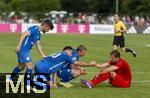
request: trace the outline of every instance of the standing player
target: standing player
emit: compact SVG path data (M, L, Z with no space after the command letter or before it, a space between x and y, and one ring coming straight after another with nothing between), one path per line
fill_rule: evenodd
M6 80L8 81L12 81L16 75L26 67L26 69L25 76L30 75L32 72L33 66L34 68L32 61L31 54L30 56L30 51L35 43L37 49L39 53L42 57L42 58L45 57L45 56L40 45L40 40L41 36L40 32L42 31L43 33L48 32L48 31L53 29L54 27L52 23L49 19L47 19L43 21L40 26L33 26L29 28L28 28L26 32L21 34L21 36L19 40L19 42L15 50L16 53L18 57L18 64L14 69L9 79Z
M49 56L44 58L36 63L34 68L35 74L43 74L43 72L46 76L47 77L49 77L48 79L47 78L49 84L51 84L50 82L50 77L49 76L52 74L53 74L62 69L64 66L65 65L69 63L69 64L73 64L79 66L84 66L82 65L87 66L95 66L96 64L97 63L93 61L89 63L88 63L77 61L71 59L73 49L71 48L73 47L67 46L66 46L64 51L62 52L58 52L60 53L53 54Z
M114 22L115 20L114 27L115 31L114 29L115 33L115 34L113 42L113 49L116 50L119 44L120 47L123 51L132 53L135 58L136 56L136 52L132 49L126 48L125 45L124 33L127 31L126 27L122 21L120 21L119 17L116 13L114 16Z
M81 81L86 87L91 88L95 87L98 84L108 79L109 79L109 83L116 87L129 88L131 84L131 72L129 64L124 60L125 59L120 58L120 54L117 50L113 50L110 54L111 55L111 59L112 59L110 62L102 64L97 64L96 66L99 68L105 68L103 69L92 79L90 81L82 80Z
M71 80L76 78L82 75L85 75L86 74L86 70L82 68L79 66L73 65L72 63L72 65L68 63L68 64L65 65L61 70L57 72L57 75L60 79L61 77L60 85L61 85L68 88L72 87L73 85L69 83L70 80L71 82ZM79 58L84 56L86 53L87 49L84 45L80 45L76 48L78 49L73 49L73 50L71 58L73 61L79 61ZM64 47L63 51L67 50L66 49L66 47ZM83 64L82 66L84 67Z

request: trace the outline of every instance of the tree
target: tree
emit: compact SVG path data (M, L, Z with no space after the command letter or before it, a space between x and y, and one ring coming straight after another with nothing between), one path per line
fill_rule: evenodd
M60 10L61 6L60 4L60 0L26 0L25 8L24 11L29 12L48 12L52 10Z
M128 14L133 15L137 14L142 15L140 14L145 15L150 15L150 9L149 11L150 5L150 0L123 0L119 1L121 2L121 10L120 10L122 14Z

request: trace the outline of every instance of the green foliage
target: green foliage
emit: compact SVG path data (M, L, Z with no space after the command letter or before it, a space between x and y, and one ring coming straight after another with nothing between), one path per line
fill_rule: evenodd
M20 12L18 11L31 12L39 12L43 14L43 13L48 12L52 10L65 10L69 12L95 12L103 14L111 14L115 13L116 0L0 0L0 12L8 12L13 11ZM150 13L150 0L119 0L119 13L122 14L127 14L132 15L136 14L143 15L149 15Z
M125 14L123 13L127 14L131 14L129 15L133 14L132 15L136 14L141 15L150 15L150 0L122 0L121 5L121 11L120 9L121 13Z
M25 7L25 9L24 10L28 12L49 12L51 10L60 10L61 6L60 4L60 0L43 0L45 1L41 0L28 0L28 2L26 2Z
M61 6L60 4L60 0L0 0L0 11L5 11L9 12L10 11L14 11L18 12L18 11L33 12L49 12L51 10L60 10Z

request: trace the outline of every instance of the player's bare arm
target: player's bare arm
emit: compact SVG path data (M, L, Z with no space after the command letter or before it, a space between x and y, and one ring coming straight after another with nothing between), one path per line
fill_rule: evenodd
M107 67L100 72L100 74L102 74L114 71L118 69L118 67L113 65L112 65L108 67Z
M57 88L57 82L56 84L57 78L57 73L55 73L52 75L53 79L53 88Z
M20 37L19 42L15 50L15 52L19 52L23 41L25 38L26 37L30 35L28 32L24 32L26 33L22 33Z
M105 63L101 64L96 64L95 67L98 68L102 68L106 67L110 65L109 63Z
M71 66L71 69L76 69L80 70L80 71L83 75L87 74L87 72L83 67L74 65L73 63Z
M36 44L36 49L37 49L39 53L43 58L46 57L40 44L40 41L37 41Z
M77 61L73 64L75 65L83 67L94 67L96 65L96 61L92 61L89 63L78 61Z

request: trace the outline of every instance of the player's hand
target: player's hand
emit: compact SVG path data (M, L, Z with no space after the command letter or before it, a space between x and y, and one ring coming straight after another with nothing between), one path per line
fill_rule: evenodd
M82 70L81 71L82 75L86 75L87 73L88 72L84 69Z
M20 50L20 46L18 45L15 50L15 51L17 54Z
M92 60L94 61L91 61L90 64L91 66L95 66L96 65L96 61Z
M44 55L41 57L44 58L48 56Z
M57 88L57 84L54 84L50 87L54 89Z
M103 70L98 74L103 74L107 73L107 70Z

